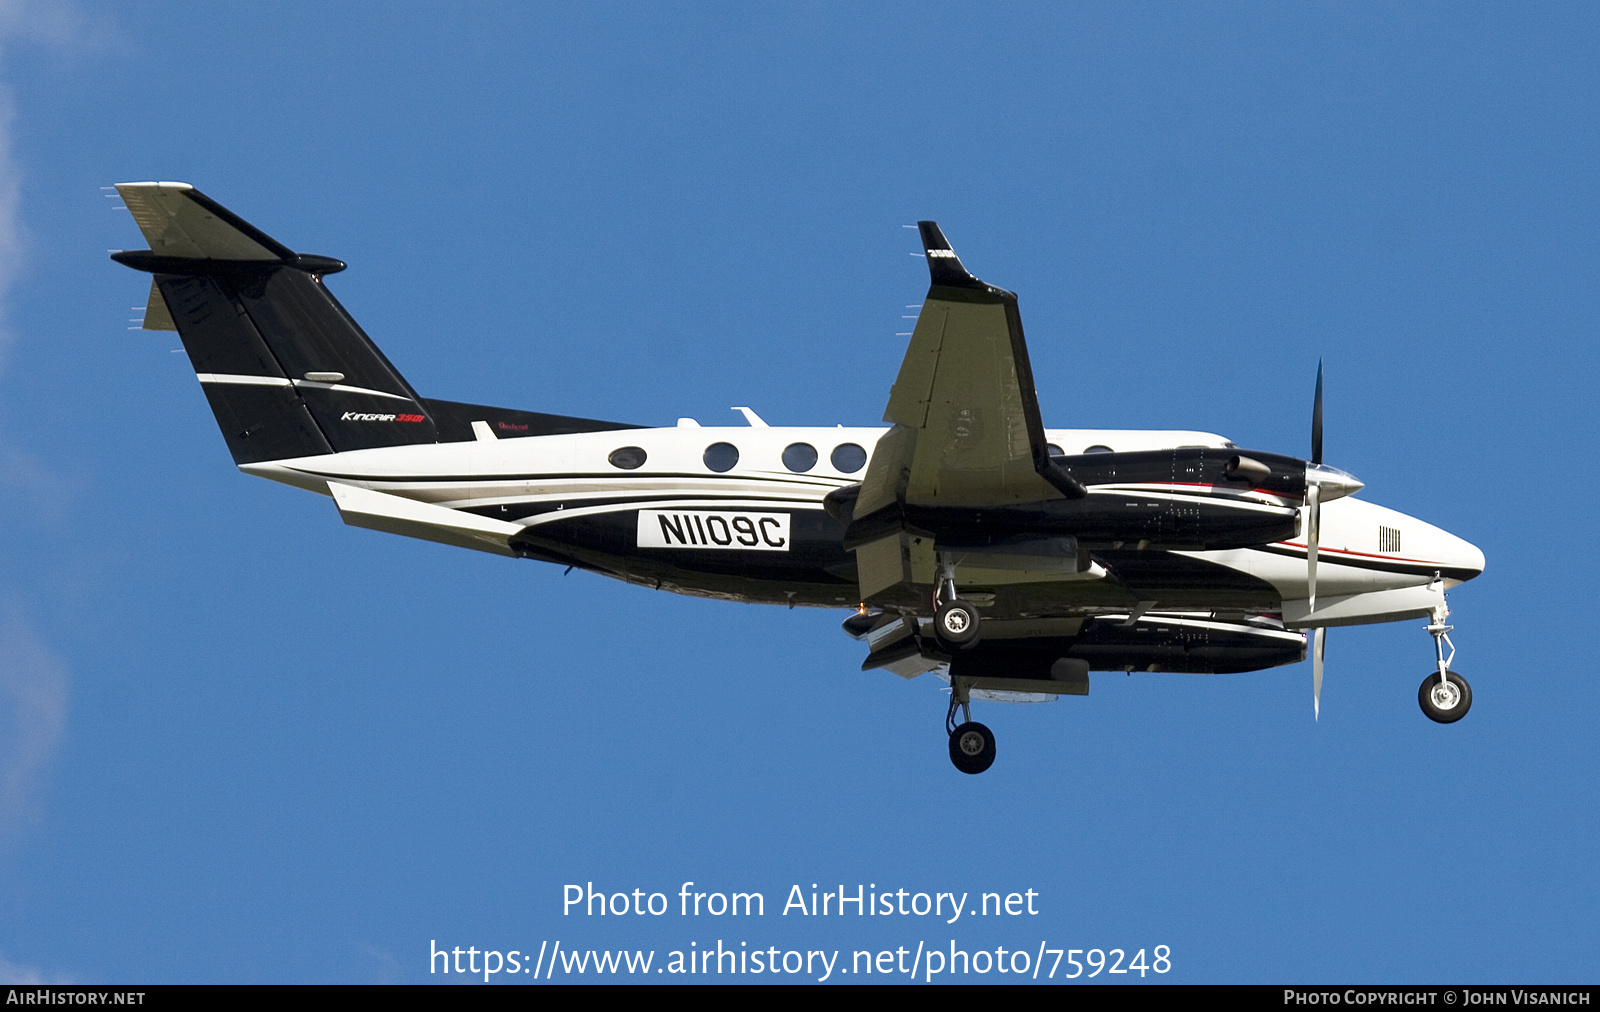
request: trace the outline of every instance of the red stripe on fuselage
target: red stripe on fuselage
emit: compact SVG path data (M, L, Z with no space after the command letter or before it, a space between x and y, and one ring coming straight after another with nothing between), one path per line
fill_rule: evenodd
M1318 555L1330 554L1356 556L1390 562L1445 567L1444 563L1427 560L1416 559L1361 552L1345 549L1324 548L1319 546ZM1275 545L1296 549L1308 555L1308 546L1302 543L1288 542L1280 542Z

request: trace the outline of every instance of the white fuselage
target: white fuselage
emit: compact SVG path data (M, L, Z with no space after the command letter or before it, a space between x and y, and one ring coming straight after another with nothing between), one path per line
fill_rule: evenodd
M330 481L443 507L493 516L496 510L546 505L550 508L509 521L528 528L576 517L641 509L693 509L714 502L719 509L819 510L825 494L858 481L884 428L830 427L700 426L686 419L675 427L626 429L561 435L500 438L480 423L476 441L386 447L241 466L247 472L327 494ZM1461 580L1434 574L1482 571L1485 557L1477 547L1431 524L1355 497L1344 497L1323 504L1316 615L1308 615L1306 544L1299 538L1260 548L1181 553L1234 569L1270 583L1283 598L1283 621L1291 627L1385 621L1422 613L1442 601L1443 591ZM1233 450L1231 441L1212 433L1163 430L1053 429L1046 432L1048 440L1068 454L1191 447ZM720 473L708 466L707 448L724 443L737 449L737 463ZM801 472L784 465L785 450L797 443L815 449L815 464ZM629 469L612 464L613 454L625 446L643 451L644 462Z

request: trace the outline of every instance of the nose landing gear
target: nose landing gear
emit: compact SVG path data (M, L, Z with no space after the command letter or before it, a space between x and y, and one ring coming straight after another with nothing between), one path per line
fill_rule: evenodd
M1439 723L1452 723L1462 718L1470 708L1472 697L1470 685L1459 675L1452 671L1446 671L1443 681L1439 673L1432 674L1425 679L1419 689L1419 704L1425 715Z
M1466 680L1448 668L1454 657L1455 649L1448 634L1454 628L1444 622L1449 613L1447 606L1442 604L1434 609L1432 623L1426 628L1436 642L1437 670L1425 679L1419 689L1419 706L1428 718L1439 723L1453 723L1466 715L1472 703L1472 690Z
M961 772L974 775L984 772L992 765L996 752L994 735L985 725L971 720L968 688L960 678L953 678L950 703L946 723L949 734L949 752L952 763ZM958 707L962 712L964 721L957 725L956 718Z

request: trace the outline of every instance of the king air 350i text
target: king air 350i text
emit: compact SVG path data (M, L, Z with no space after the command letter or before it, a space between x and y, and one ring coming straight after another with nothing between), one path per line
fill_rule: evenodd
M865 664L911 679L928 672L949 683L949 756L960 771L982 773L995 759L994 735L969 717L972 699L1024 702L1089 693L1090 671L1227 673L1300 662L1312 634L1314 710L1319 704L1326 628L1427 617L1437 656L1418 693L1423 713L1442 724L1459 720L1471 706L1471 687L1452 670L1445 591L1481 573L1485 557L1472 544L1419 520L1353 497L1363 484L1322 460L1322 377L1318 368L1310 460L1247 449L1207 432L1044 429L1015 296L970 275L933 221L918 225L931 277L881 428L771 427L744 407L745 426L656 428L426 398L413 389L323 285L342 261L291 251L185 183L151 182L116 186L150 246L112 259L153 275L143 328L177 331L239 469L332 497L345 523L478 550L581 568L658 589L749 602L852 609L843 630L867 645Z

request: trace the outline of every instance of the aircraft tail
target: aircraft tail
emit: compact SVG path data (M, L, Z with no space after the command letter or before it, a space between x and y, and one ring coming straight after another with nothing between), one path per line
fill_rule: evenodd
M296 254L183 182L142 182L116 186L149 244L149 250L114 253L113 260L154 275L145 327L177 330L237 464L376 447L435 442L441 437L427 406L321 282L324 275L344 269L345 263L326 257Z

